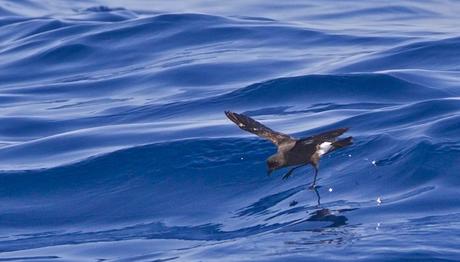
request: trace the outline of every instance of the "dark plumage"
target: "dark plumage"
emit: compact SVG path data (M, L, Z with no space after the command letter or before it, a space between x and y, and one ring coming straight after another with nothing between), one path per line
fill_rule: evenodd
M227 111L225 113L228 118L242 129L267 139L274 143L278 147L278 151L267 159L268 174L270 175L274 170L285 167L294 166L283 176L283 180L289 177L295 169L306 165L311 164L315 170L314 180L312 184L312 188L316 186L316 181L319 165L319 161L322 156L335 150L352 144L352 136L337 141L337 137L346 132L349 128L340 128L305 138L297 139L285 134L273 130L267 127L253 119L245 115Z

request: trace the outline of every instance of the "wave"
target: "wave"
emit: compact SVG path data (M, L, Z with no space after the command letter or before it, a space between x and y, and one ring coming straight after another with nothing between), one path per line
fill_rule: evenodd
M390 68L395 69L422 69L429 70L458 71L459 69L457 61L460 58L457 51L460 41L460 37L454 37L439 40L425 41L419 41L393 48L389 50L370 55L369 57L363 58L359 61L343 67L337 70L339 72L343 71L366 72L373 72Z
M217 241L249 237L273 231L288 232L309 221L323 221L318 225L309 225L310 230L321 230L337 223L342 224L344 218L331 217L331 213L321 214L313 213L305 218L305 213L314 212L317 200L308 189L309 169L304 169L298 173L287 183L264 176L264 158L273 148L268 143L254 139L208 139L171 142L127 149L67 166L44 170L8 173L1 174L2 183L9 185L0 192L0 198L9 197L9 201L16 205L3 207L3 218L9 222L1 227L14 228L21 231L31 226L29 220L39 221L42 227L53 227L56 231L45 234L18 235L16 240L1 240L2 251L9 251L67 244L115 241L134 239L172 239ZM450 208L446 199L435 197L442 191L449 195L445 190L450 186L441 181L450 180L453 185L459 183L455 168L439 163L438 159L447 154L453 159L460 157L459 144L446 148L442 142L403 140L388 136L364 137L358 136L356 145L324 160L320 178L321 185L330 185L341 192L333 196L327 195L323 207L339 207L343 216L355 208L364 213L377 212L382 216L400 215L404 213L428 211L432 214ZM434 211L427 207L413 206L414 201L426 201L434 197L441 206ZM369 195L381 196L387 207L377 211L375 200L369 199ZM77 228L96 227L100 229L81 233ZM24 219L16 219L17 212L29 214ZM302 206L291 206L293 200L303 201ZM118 228L119 222L130 226ZM327 189L320 189L320 194L325 195ZM377 159L376 164L372 165L370 159ZM347 201L341 200L343 195L347 195ZM222 222L222 212L227 214ZM241 217L247 217L242 225ZM166 226L171 223L180 226ZM66 234L60 229L67 228ZM56 199L51 204L48 199Z
M427 120L426 114L435 103L447 108L448 112L432 111L433 118L439 118L443 114L451 114L458 110L455 105L456 100L450 100L453 108L442 98L450 95L444 91L407 82L388 75L378 74L352 74L348 75L311 75L277 79L253 85L224 94L197 100L136 107L125 107L114 114L106 111L93 116L68 120L57 120L50 117L42 118L15 118L7 117L0 120L6 124L2 128L5 141L26 139L36 137L35 139L0 148L0 153L3 169L15 169L45 168L77 161L96 155L138 145L195 137L218 137L226 134L221 128L224 119L223 110L249 111L259 107L258 115L265 114L264 108L282 107L277 114L296 114L304 119L314 114L327 114L344 111L345 124L359 130L362 123L366 123L364 129L376 122L374 129L387 128L382 119L393 125L413 124L417 116ZM396 104L429 99L433 102L419 102L425 105L422 109L414 108L409 110ZM345 108L341 105L364 99L369 105L359 103L351 104ZM390 116L376 118L377 115L396 115L400 122L395 122L395 118ZM208 119L217 123L204 123L203 115L208 115ZM362 108L373 108L370 113L362 114ZM48 109L53 111L68 110L68 107ZM24 132L15 132L19 127ZM77 108L86 105L78 104Z
M146 5L136 0L113 6L97 0L38 2L6 0L0 3L0 222L0 260L84 260L107 259L120 261L215 260L225 258L232 261L262 260L266 261L343 259L384 260L391 254L394 259L435 259L455 260L459 255L452 245L458 238L458 173L455 164L460 158L459 133L458 46L453 5L443 9L438 1L422 3L354 3L327 1L320 4L306 3L232 2L224 7L202 2ZM322 159L317 190L308 190L312 177L312 167L299 168L288 180L281 180L284 170L267 177L265 159L276 150L269 142L243 132L226 119L223 110L242 112L277 130L301 137L339 127L348 127L355 144Z

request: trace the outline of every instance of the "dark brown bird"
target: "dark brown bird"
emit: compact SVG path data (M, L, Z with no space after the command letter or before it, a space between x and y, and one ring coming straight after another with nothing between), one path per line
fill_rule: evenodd
M273 130L267 127L253 119L245 115L227 111L225 111L226 116L239 127L244 130L252 133L269 140L275 144L278 148L277 152L267 159L268 175L270 175L274 170L290 166L295 166L288 171L282 178L285 179L292 175L292 172L299 167L311 164L315 171L315 176L311 188L315 188L319 165L319 161L322 156L335 150L352 144L352 136L337 141L337 137L346 132L349 128L340 128L309 137L297 139L285 134Z

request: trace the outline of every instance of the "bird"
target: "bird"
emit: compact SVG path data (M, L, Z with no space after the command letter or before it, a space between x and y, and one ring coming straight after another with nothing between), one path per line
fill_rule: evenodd
M229 111L225 111L225 115L240 128L245 131L252 133L258 136L269 140L277 146L277 152L266 159L267 169L267 174L271 175L273 171L286 167L292 167L283 177L284 180L290 177L295 169L311 164L314 169L314 179L309 189L315 189L319 168L319 164L321 157L336 150L353 144L352 140L352 136L339 140L336 139L350 129L348 128L339 128L308 137L300 138L295 138L291 136L271 129L259 122L248 116Z

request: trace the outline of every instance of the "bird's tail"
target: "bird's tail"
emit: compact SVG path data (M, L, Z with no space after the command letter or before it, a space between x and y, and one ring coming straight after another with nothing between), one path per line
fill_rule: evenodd
M350 145L353 144L352 139L352 137L351 136L346 138L332 143L332 145L334 148L335 149L342 148Z

